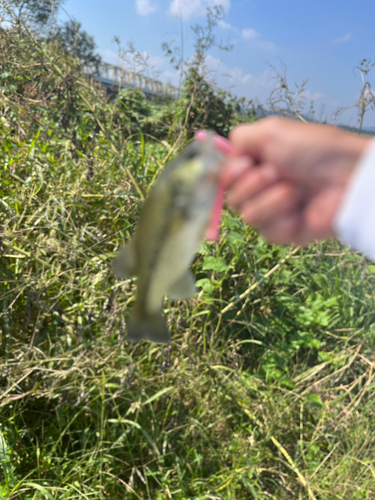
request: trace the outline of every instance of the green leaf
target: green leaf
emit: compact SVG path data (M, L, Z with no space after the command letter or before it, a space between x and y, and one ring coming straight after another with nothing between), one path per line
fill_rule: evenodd
M235 229L241 228L241 222L237 219L231 216L224 214L223 213L222 218L223 224L230 229L237 228Z
M236 244L240 243L244 243L244 240L243 235L235 231L231 231L227 234L226 238L229 243L233 245Z
M228 266L224 258L220 257L206 256L204 259L202 269L205 270L212 270L218 272L225 272Z
M169 392L173 389L174 389L174 386L170 386L159 391L146 400L143 404L143 405L147 405L161 396Z
M322 351L318 353L318 360L324 362L331 361L333 358L333 354L329 352L324 352Z
M206 241L203 241L200 247L199 252L202 255L211 255L212 253L212 244Z
M210 293L214 290L214 286L210 280L206 278L198 280L197 279L196 286L202 288L205 292Z
M145 162L144 161L145 153L145 143L144 136L142 132L140 132L141 144L141 163Z
M50 500L55 500L53 496L42 486L36 483L32 482L25 482L27 483L23 483L23 485L31 487L39 491Z
M324 405L320 398L318 394L314 393L312 393L308 395L308 402L311 407L316 408L322 408Z
M1 465L6 462L9 462L9 448L5 439L5 438L4 434L0 431L0 465Z
M40 135L41 130L40 126L36 135L31 143L29 151L29 157L32 158L34 157L34 154L36 143Z
M113 423L121 423L130 425L139 429L141 429L141 427L138 423L127 419L122 419L123 418L119 419L108 419L108 422Z

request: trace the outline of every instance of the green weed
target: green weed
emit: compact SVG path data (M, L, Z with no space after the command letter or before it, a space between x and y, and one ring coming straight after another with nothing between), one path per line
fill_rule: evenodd
M81 73L74 61L50 46L39 46L25 32L1 32L1 62L2 66L0 178L1 202L0 313L1 336L0 387L0 497L12 499L124 499L230 500L375 498L375 436L373 432L375 344L374 313L375 268L358 255L332 240L303 250L270 246L229 211L225 211L219 242L203 243L193 267L201 291L192 301L165 301L165 310L173 335L173 345L166 347L145 342L135 345L126 344L126 320L134 295L135 280L115 281L109 264L119 247L131 237L143 198L162 167L188 140L179 130L167 130L154 116L167 116L174 107L183 106L184 100L163 107L146 101L139 92L125 91L112 101Z

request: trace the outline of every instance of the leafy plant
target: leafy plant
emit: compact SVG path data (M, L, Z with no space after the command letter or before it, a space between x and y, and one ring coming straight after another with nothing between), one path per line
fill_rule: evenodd
M271 246L229 210L224 211L219 241L203 243L193 266L200 292L190 301L166 301L165 312L174 335L172 345L126 344L126 322L134 295L134 280L116 281L111 271L112 256L132 235L144 197L165 163L180 151L197 126L210 126L226 132L227 123L214 125L220 110L231 124L244 117L227 96L209 86L198 73L190 73L197 88L191 107L195 114L185 124L187 91L180 99L168 105L147 101L141 93L125 89L112 99L82 72L82 64L56 45L39 41L22 23L1 32L0 161L1 244L0 267L0 492L4 498L73 500L77 498L104 499L212 499L229 500L306 498L311 499L372 498L375 492L373 415L375 270L363 258L332 240L303 250Z

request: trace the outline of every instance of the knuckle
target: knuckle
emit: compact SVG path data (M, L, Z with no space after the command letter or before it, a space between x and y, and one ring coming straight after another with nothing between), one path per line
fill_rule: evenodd
M272 116L263 119L263 123L266 128L271 132L273 132L280 129L283 125L285 121L282 117Z
M252 126L248 124L241 124L239 125L235 125L230 132L228 137L231 142L235 142L239 139L245 134L246 135L248 128Z
M284 184L280 184L275 188L277 196L277 197L283 200L285 199L289 199L292 195L293 191L292 187L288 184L282 183Z
M296 191L292 185L290 184L281 184L278 188L278 197L282 200L288 205L294 205L298 199L298 197Z

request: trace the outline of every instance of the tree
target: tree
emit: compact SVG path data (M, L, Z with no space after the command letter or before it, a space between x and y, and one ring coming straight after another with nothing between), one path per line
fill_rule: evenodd
M19 19L26 17L28 22L34 24L37 29L40 29L48 25L53 29L53 23L56 18L61 5L63 4L64 0L7 0L6 2L13 10L17 14Z
M91 69L97 70L101 60L100 56L95 52L96 46L93 36L88 34L82 27L81 23L73 19L72 19L57 27L54 33L49 37L50 41L57 42L64 50L67 53L75 58L80 60L83 65Z
M185 64L181 55L182 51L177 46L173 46L174 41L162 45L165 54L174 68L184 71L185 77L180 97L172 106L175 112L174 116L181 135L185 134L188 139L192 137L195 131L201 128L211 129L221 135L226 136L233 124L241 121L242 117L249 121L254 119L255 113L252 101L243 98L239 100L229 92L219 89L210 74L217 72L210 71L206 63L207 55L211 49L217 48L223 51L230 51L233 47L228 43L224 44L217 41L214 31L219 22L224 18L224 11L221 6L207 7L206 20L205 24L195 24L192 28L194 35L194 53L189 63Z
M87 67L97 69L101 61L100 57L95 51L96 47L94 37L82 29L82 25L77 20L71 19L62 24L57 22L59 11L65 0L5 0L5 4L8 5L18 21L22 21L32 26L39 39L52 43L58 43L64 50L68 54L80 60L83 65Z

